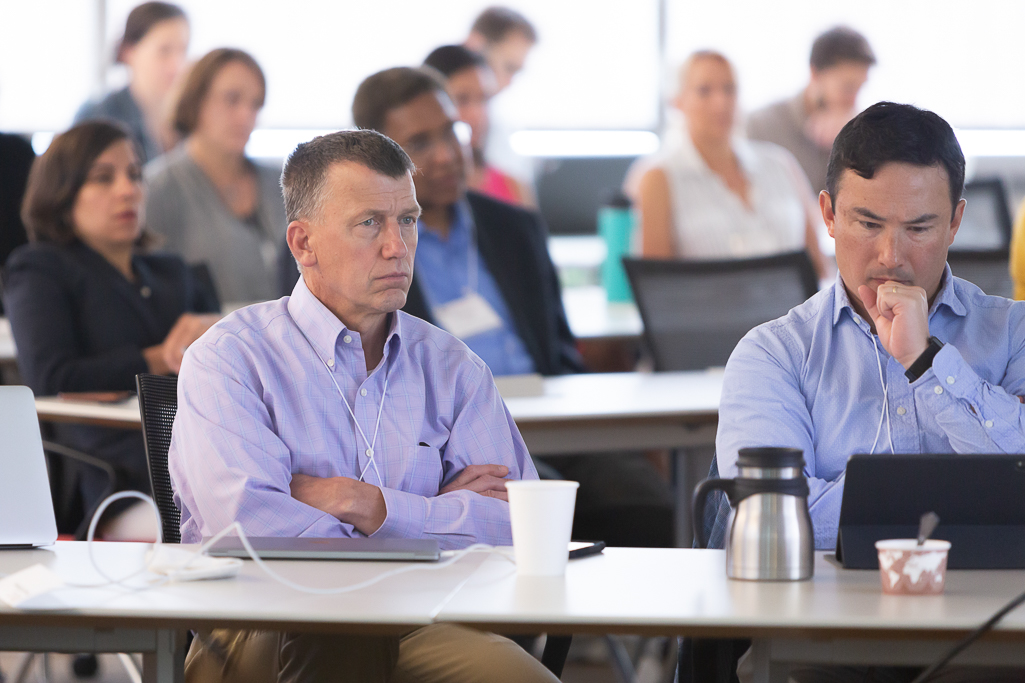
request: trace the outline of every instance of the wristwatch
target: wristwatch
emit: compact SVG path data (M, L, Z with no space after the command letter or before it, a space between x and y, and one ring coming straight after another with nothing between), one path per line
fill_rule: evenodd
M935 356L944 345L941 341L934 336L930 336L928 345L926 349L914 362L911 367L906 370L905 375L911 383L915 382L931 367Z

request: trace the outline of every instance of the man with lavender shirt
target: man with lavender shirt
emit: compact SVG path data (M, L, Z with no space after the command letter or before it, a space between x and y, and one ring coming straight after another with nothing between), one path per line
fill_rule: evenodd
M460 548L474 543L511 544L511 533L504 479L538 478L527 451L486 365L457 338L401 311L411 280L420 211L412 179L413 163L396 143L373 131L348 131L322 136L296 148L281 175L288 219L287 243L303 274L290 296L233 312L191 346L182 364L169 465L185 543L216 533L236 520L252 536L434 538L445 548ZM277 667L257 667L263 679L284 681L337 680L341 670L354 680L422 681L555 680L536 660L505 638L455 626L433 625L399 638L221 631L200 635L186 664L190 679L247 680L254 670L245 663L276 660Z

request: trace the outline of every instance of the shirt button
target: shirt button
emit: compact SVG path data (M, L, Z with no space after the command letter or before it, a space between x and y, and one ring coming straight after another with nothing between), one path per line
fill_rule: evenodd
M361 397L362 396L367 396L368 391L364 388L360 390Z
M860 316L855 315L854 317L854 321L859 324L862 322Z
M334 359L332 358L328 358L330 359L327 359L326 363L329 367L333 367L335 363Z
M955 378L952 376L948 376L946 379L947 384L951 385L955 383Z
M937 385L934 389L934 393L938 395L943 393L943 390L941 386Z
M351 343L352 339L353 338L349 335L345 335L343 338L343 342L347 344Z
M994 424L992 420L988 420L985 422L985 426L988 428L989 428L993 427L993 423Z
M898 407L896 411L898 415L902 416L906 414L907 410L903 407Z
M140 289L140 293L142 297L147 298L151 297L152 291L149 286L144 286Z

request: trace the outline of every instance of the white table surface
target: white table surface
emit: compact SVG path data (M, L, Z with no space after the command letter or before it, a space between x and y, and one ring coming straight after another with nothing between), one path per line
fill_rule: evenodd
M37 412L41 419L57 422L69 422L122 428L139 429L141 425L138 398L133 396L126 400L116 403L102 403L61 399L56 397L37 397L35 400Z
M136 594L116 589L80 589L58 593L70 609L58 612L27 612L0 606L0 648L84 651L84 645L100 651L145 651L153 680L172 681L180 671L175 636L188 627L244 626L330 632L394 633L431 622L454 622L513 632L583 633L601 632L753 638L756 681L785 681L785 665L799 661L926 664L1023 590L1025 571L950 571L944 596L890 596L882 594L877 571L840 570L823 552L816 555L815 577L809 582L743 582L726 579L724 552L681 549L613 549L602 555L571 562L564 578L522 578L508 561L496 555L471 554L449 567L397 576L349 595L309 596L276 584L247 561L239 578L167 585ZM97 579L87 561L85 543L59 543L46 550L0 552L0 574L42 562L70 581L81 582ZM395 563L278 562L271 566L295 581L322 586L348 585L397 567ZM1007 616L994 635L971 647L963 661L1025 664L1025 613L1020 609ZM146 544L99 544L100 561L112 571L126 572L138 565Z
M62 589L51 594L70 611L18 611L0 602L0 624L82 616L94 623L116 621L204 626L233 623L239 626L285 628L302 626L304 630L353 631L402 632L410 627L432 623L436 608L473 572L485 556L472 553L450 567L395 576L367 588L341 595L315 595L299 592L271 580L253 562L246 561L239 576L233 579L168 584L145 591L134 592L121 588ZM38 562L47 566L70 583L102 582L89 562L84 542L58 542L54 546L32 550L6 550L0 553L0 573L9 574ZM270 563L275 571L300 584L319 587L343 586L358 583L408 563L363 562L281 561ZM123 576L142 566L149 543L98 543L96 547L99 564L112 576Z
M949 571L946 593L941 596L891 596L882 594L878 571L843 570L825 553L817 552L814 579L804 582L757 582L729 580L725 575L725 551L682 549L635 549L611 548L601 555L569 563L565 578L518 578L506 561L490 556L439 614L439 619L471 624L490 624L500 615L499 623L525 630L542 628L557 632L626 632L745 637L801 635L814 631L818 637L887 634L947 636L965 633L977 626L1025 588L1025 571ZM998 630L1019 632L1025 640L1025 608L1009 615Z

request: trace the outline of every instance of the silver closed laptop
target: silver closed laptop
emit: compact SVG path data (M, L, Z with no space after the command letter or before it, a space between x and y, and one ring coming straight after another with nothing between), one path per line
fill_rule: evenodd
M247 537L260 559L337 560L364 561L436 561L440 559L440 549L437 541L421 539L328 538ZM218 557L234 557L248 559L249 555L238 536L226 536L209 548L208 555Z
M0 548L23 548L54 544L57 538L57 528L33 392L26 386L0 386Z

